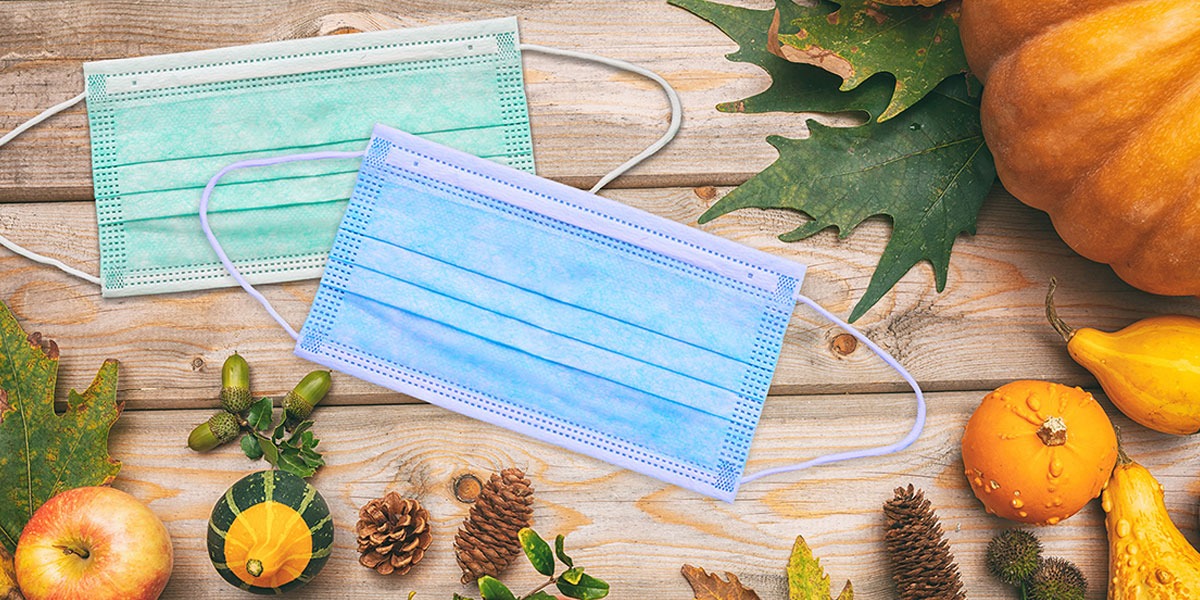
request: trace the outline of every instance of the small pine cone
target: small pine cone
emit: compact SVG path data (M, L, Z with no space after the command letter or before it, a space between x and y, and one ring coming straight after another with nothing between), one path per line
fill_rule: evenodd
M517 534L521 529L532 525L532 491L531 483L520 469L510 468L493 475L483 488L455 537L454 546L457 561L463 573L462 580L464 584L472 582L485 575L497 577L522 550Z
M364 566L375 570L382 575L395 574L404 575L422 559L432 540L428 512L416 499L403 499L395 492L389 492L382 498L370 501L360 509L356 530L360 563Z
M901 600L965 600L960 574L935 513L921 491L910 485L906 488L896 488L894 498L885 503L884 512L887 523L885 545L892 564L892 572Z

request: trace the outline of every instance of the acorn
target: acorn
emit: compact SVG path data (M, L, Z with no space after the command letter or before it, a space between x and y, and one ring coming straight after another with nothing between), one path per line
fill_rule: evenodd
M1044 561L1033 574L1028 584L1029 596L1030 600L1085 600L1087 585L1086 578L1076 565L1067 560L1060 558L1051 558Z
M288 426L293 427L300 422L308 418L314 406L320 402L326 395L331 385L331 375L329 371L318 370L309 373L283 398L282 405Z
M249 367L245 359L236 353L227 358L222 367L222 388L220 394L221 405L227 411L234 414L243 414L252 403L252 399L249 387Z
M189 436L188 441L189 448L198 452L206 452L237 438L240 431L240 425L238 417L226 411L219 411L207 420L196 427Z
M1019 529L1009 529L995 536L988 545L986 555L986 563L990 572L999 579L1010 585L1019 586L1030 578L1041 563L1042 545L1035 535L1027 531Z

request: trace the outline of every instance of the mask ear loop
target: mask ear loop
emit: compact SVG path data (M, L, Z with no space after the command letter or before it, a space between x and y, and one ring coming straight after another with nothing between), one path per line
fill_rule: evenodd
M917 409L915 421L910 431L900 441L888 445L823 455L804 462L766 469L744 476L739 482L743 484L767 476L802 470L810 467L859 458L882 456L899 452L907 448L917 440L923 429L926 419L926 403L922 392L916 381L897 360L852 326L840 319L808 297L800 295L798 300L846 331L863 344L899 374L915 393Z
M212 231L208 217L208 209L211 194L221 178L228 173L235 170L301 161L353 158L362 157L366 151L350 152L315 152L241 161L228 165L213 176L202 192L199 207L201 226L210 245L229 274L242 288L264 307L268 313L288 334L294 340L299 340L299 333L280 316L267 299L250 284L233 264ZM678 95L668 82L656 73L627 62L574 51L564 50L528 44L521 44L521 49L598 62L644 76L656 82L663 88L670 102L672 117L667 132L647 148L600 179L590 191L594 193L611 181L658 151L675 137L681 126L682 110Z
M67 265L57 259L45 256L25 248L0 235L0 244L14 253L36 262L52 266L66 273L94 284L101 285L100 278ZM86 91L75 97L51 107L20 125L4 136L0 137L0 146L4 145L27 130L55 115L77 104L86 98Z
M577 51L567 50L526 43L521 43L519 49L524 50L594 62L635 73L654 81L663 89L669 100L671 111L671 119L667 131L657 140L641 152L613 170L598 181L589 191L595 193L622 174L656 153L674 138L681 127L682 113L681 102L677 93L666 80L654 72L629 62Z

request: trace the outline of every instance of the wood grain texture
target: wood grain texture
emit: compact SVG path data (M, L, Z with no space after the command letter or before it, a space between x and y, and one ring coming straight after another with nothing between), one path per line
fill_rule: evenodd
M1086 261L1069 251L1055 236L1046 218L998 190L984 207L977 236L961 238L956 245L945 293L935 293L930 267L918 266L859 323L865 333L898 358L928 390L987 390L1016 378L1041 378L1094 387L1093 378L1069 360L1058 337L1044 320L1043 301L1046 284L1053 274L1060 278L1061 315L1071 323L1115 330L1143 316L1167 312L1200 314L1196 300L1160 298L1139 292L1116 279L1107 267ZM102 359L112 357L123 361L120 388L131 409L215 407L221 362L235 349L251 360L255 392L276 395L285 392L311 366L291 355L292 342L240 288L116 299L101 299L97 288L0 249L0 296L28 328L56 339L63 350L61 394L67 386L86 387ZM784 244L773 235L791 229L800 217L775 211L748 210L723 217L703 226L708 231L811 266L802 291L837 314L846 315L865 287L890 230L883 220L870 221L845 241L828 231L804 242ZM903 382L861 344L848 356L835 351L833 341L842 331L803 306L797 308L788 332L771 392L797 394L905 390ZM95 217L91 203L13 203L0 210L0 234L90 272L98 271ZM605 191L614 199L693 226L698 215L725 190L672 189ZM264 292L296 327L304 321L317 283L309 281L263 287ZM410 400L348 377L338 377L329 401L334 404L391 403Z
M723 503L427 405L380 407L325 407L315 412L316 430L329 465L312 480L329 502L337 530L333 555L323 574L291 598L337 598L404 597L409 590L418 590L418 598L444 598L473 590L460 587L450 543L468 508L455 500L450 487L455 476L469 471L481 476L513 464L526 470L535 486L535 528L544 535L566 534L571 555L590 572L613 583L612 598L691 598L678 568L685 563L736 574L764 598L786 598L784 568L794 536L803 534L835 582L852 579L859 598L895 598L882 542L883 520L880 509L895 487L911 483L926 490L962 570L970 598L1012 598L1014 594L987 575L982 561L989 538L1011 524L987 515L965 484L958 448L963 424L982 396L975 393L935 393L929 397L929 428L913 448L895 456L868 459L768 478L745 485L734 504ZM224 489L256 466L231 445L204 456L191 453L182 445L190 426L208 416L204 411L149 411L124 414L113 434L113 454L126 463L116 485L145 501L167 524L178 552L175 572L164 600L235 595L208 564L203 540L208 512ZM911 399L903 394L783 397L769 398L751 453L749 471L808 458L815 452L889 443L904 433L913 410ZM357 565L352 533L358 507L390 490L418 499L431 512L434 540L423 562L405 578L387 579ZM1197 485L1193 458L1200 449L1200 439L1163 436L1116 417L1131 455L1151 469L1167 489L1167 505L1174 520L1193 538L1195 533ZM1076 561L1092 583L1090 598L1102 598L1107 558L1100 504L1093 501L1079 514L1056 526L1036 529L1050 555ZM518 562L505 579L530 590L539 580L528 565Z
M737 48L715 28L687 12L657 0L625 1L618 10L637 19L613 18L613 4L605 1L415 2L284 1L224 3L219 11L203 0L173 3L116 2L89 0L78 2L0 2L0 112L0 131L7 131L46 108L81 92L84 61L195 50L313 36L345 14L363 13L356 23L375 21L411 27L519 15L523 41L591 52L630 61L660 73L677 88L683 100L684 128L673 144L615 183L618 187L737 184L771 163L777 154L764 140L769 133L798 137L808 134L802 115L737 115L718 113L714 105L762 91L769 80L756 66L726 62L723 55ZM531 54L526 57L526 78L535 150L540 174L584 188L662 135L670 116L662 90L639 76L584 62ZM79 200L92 198L87 121L83 107L77 107L14 140L0 154L0 201Z

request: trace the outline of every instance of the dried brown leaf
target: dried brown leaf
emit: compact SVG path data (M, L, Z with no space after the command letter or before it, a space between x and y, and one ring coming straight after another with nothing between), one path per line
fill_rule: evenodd
M744 587L735 574L725 572L726 581L714 573L708 573L704 569L686 564L682 566L681 572L693 589L695 600L761 600L754 590Z

